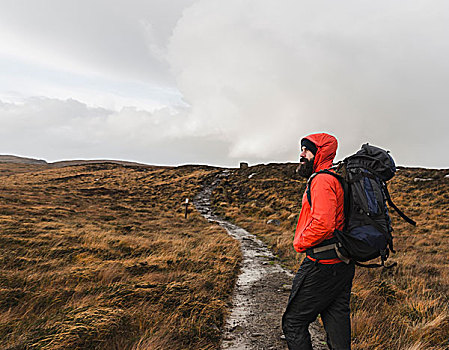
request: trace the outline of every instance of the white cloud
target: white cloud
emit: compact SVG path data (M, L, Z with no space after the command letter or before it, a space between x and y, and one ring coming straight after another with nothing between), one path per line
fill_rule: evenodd
M336 135L340 142L339 158L354 152L363 142L368 142L390 149L399 164L441 167L449 165L441 152L449 147L447 135L448 123L445 113L449 106L446 94L449 78L449 45L446 37L449 30L449 2L441 0L378 1L288 0L277 2L270 0L175 0L126 1L122 0L70 1L38 0L27 3L3 0L0 5L0 71L0 99L7 103L0 104L0 120L2 127L1 153L16 153L50 159L77 158L120 158L167 164L205 162L213 164L235 165L240 161L293 161L297 159L297 143L300 137L313 131L327 131ZM190 107L182 104L181 95ZM37 100L28 96L43 96Z
M143 1L108 0L71 0L67 1L39 0L28 2L4 0L0 2L0 72L2 78L0 82L0 97L18 97L43 96L60 99L74 98L94 106L118 109L128 105L152 110L165 105L180 105L181 99L168 65L164 57L165 47L172 29L184 9L193 0L175 0L168 3L161 0Z
M216 163L235 165L231 162L223 161L228 151L228 145L224 142L208 136L193 136L184 134L186 120L184 111L178 110L175 114L171 108L164 108L151 112L129 107L116 111L99 108L93 108L74 100L62 100L43 98L30 98L18 103L10 103L0 102L0 149L2 154L15 154L45 159L51 161L70 159L117 159L132 160L151 164L174 165L184 163L207 163L216 156Z
M89 1L85 0L70 1L38 0L30 2L3 0L0 6L0 37L5 45L1 46L0 51L25 59L65 71L93 74L105 77L114 77L121 80L126 79L141 81L151 80L160 84L172 84L172 78L167 71L168 66L153 56L148 47L148 35L142 23L148 23L157 26L151 39L160 46L170 36L170 32L179 17L184 6L188 5L192 0L181 0L173 1L168 4L158 0L146 1L102 0ZM162 15L163 21L159 20Z
M449 30L449 4L444 1L355 1L337 2L329 0L313 1L230 0L225 3L218 0L200 0L185 11L175 30L169 46L170 61L181 91L192 108L190 120L196 132L201 135L216 134L231 143L230 157L296 159L296 150L292 149L302 135L315 131L329 131L339 137L341 146L340 156L351 153L366 141L391 149L400 164L436 166L448 165L437 153L428 153L427 145L449 146L445 133L448 123L444 115L449 103L446 97L449 67L447 60L449 52L446 35Z

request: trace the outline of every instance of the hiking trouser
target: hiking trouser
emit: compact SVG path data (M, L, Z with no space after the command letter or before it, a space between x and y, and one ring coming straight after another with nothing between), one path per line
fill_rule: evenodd
M308 328L320 313L327 335L327 342L330 350L348 350L351 346L350 309L349 302L355 268L353 263L323 264L316 263L306 257L300 267L293 281L292 289L286 309L282 319L283 332L286 338L289 350L312 350L311 338Z

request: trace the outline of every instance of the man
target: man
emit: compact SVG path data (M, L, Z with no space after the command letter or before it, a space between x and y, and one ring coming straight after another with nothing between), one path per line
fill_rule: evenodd
M344 192L337 178L328 174L322 173L315 175L310 184L310 203L305 192L302 201L302 207L297 225L293 244L296 251L301 252L306 252L306 256L299 269L294 279L291 293L282 321L284 333L290 350L311 350L312 346L308 327L320 313L327 335L327 342L330 350L345 350L350 349L350 311L349 304L352 282L354 275L354 264L341 262L334 251L326 250L322 253L316 248L328 245L332 242L335 229L342 230L344 226ZM314 173L331 167L338 145L336 138L324 133L308 135L301 140L300 163L298 167L298 173L307 179Z

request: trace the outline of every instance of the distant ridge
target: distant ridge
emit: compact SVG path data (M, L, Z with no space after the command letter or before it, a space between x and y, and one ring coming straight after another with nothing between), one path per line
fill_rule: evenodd
M60 161L49 163L48 164L53 167L61 167L77 165L89 164L106 163L123 165L132 166L145 166L150 167L150 165L146 164L128 161L116 160L66 160L64 161Z
M126 166L130 166L155 167L150 165L136 162L129 161L115 160L106 160L102 159L96 160L67 160L52 162L48 163L47 161L43 160L24 157L12 155L0 155L0 163L26 164L29 165L45 165L57 168L62 167L79 165L88 164L109 163L122 165Z
M48 165L48 163L44 160L29 158L11 155L0 155L0 162L6 163L25 164L27 164Z

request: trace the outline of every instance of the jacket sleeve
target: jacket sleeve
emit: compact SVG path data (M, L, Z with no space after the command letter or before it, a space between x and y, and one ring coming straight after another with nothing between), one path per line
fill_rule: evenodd
M337 195L334 180L335 180L333 176L323 174L315 177L311 183L311 199L312 203L311 212L311 220L300 235L295 247L299 252L303 252L307 249L320 243L324 240L332 237L336 226L337 206Z

